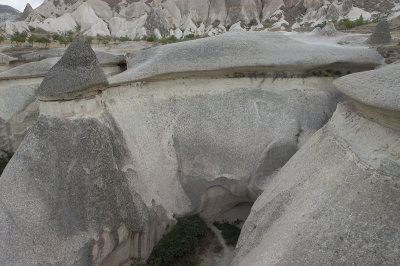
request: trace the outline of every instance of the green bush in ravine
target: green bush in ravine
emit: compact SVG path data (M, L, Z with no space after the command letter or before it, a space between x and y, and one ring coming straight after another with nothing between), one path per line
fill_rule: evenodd
M193 253L199 244L200 240L206 236L209 229L203 220L197 215L180 218L178 219L177 223L171 231L163 237L160 241L154 248L148 260L146 265L153 266L165 266L173 264L175 260L183 257L188 254Z
M12 153L2 150L0 150L0 175L1 175L7 164L9 162L13 155Z
M223 238L224 238L227 245L230 245L235 247L238 241L239 236L241 231L239 227L233 224L226 222L218 223L220 222L214 222L213 225L219 229L222 233Z

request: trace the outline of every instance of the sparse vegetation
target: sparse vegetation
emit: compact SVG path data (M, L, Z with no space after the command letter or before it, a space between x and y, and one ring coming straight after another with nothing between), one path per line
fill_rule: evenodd
M91 44L92 44L92 43L94 39L94 37L88 36L85 37L85 38L88 43Z
M199 244L199 241L209 233L209 229L203 220L197 215L179 218L177 223L171 231L163 237L159 243L154 248L148 260L146 265L151 266L160 266L175 265L176 260L183 258L187 255L193 253ZM196 265L195 258L191 258L190 261L186 261L182 263L178 265Z
M237 223L232 223L224 222L220 223L218 222L214 222L213 225L219 229L221 231L227 245L231 245L231 246L235 247L238 241L239 236L241 231L239 227L238 228Z
M32 26L28 26L28 27L30 31L31 32L35 32L36 28Z
M174 36L172 36L168 38L163 38L157 41L160 42L158 43L165 44L173 43L177 42L177 38Z
M3 41L4 43L5 37L1 35L0 35L0 45Z
M6 166L11 159L13 155L11 152L8 152L4 150L0 150L0 175L1 175Z
M221 23L220 20L216 19L212 24L213 27L218 27L220 24Z
M11 43L15 42L15 43L19 44L20 43L24 43L26 40L26 35L23 34L18 32L15 32L11 37Z
M125 36L126 37L120 37L116 39L120 42L132 41L131 40L131 39Z
M82 31L81 30L81 25L77 24L75 27L75 31L78 32Z
M148 36L146 40L149 42L154 42L156 40L154 36L149 36L149 38Z

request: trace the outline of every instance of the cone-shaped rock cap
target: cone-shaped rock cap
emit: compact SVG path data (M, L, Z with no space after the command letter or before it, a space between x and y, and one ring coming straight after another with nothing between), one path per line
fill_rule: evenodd
M389 25L386 19L383 19L378 22L378 23L375 30L367 41L367 43L372 44L370 45L389 44L391 41L391 35L389 27Z
M392 64L375 70L357 73L345 76L336 80L334 83L338 90L356 101L373 107L393 111L400 112L400 64Z
M87 95L96 91L105 89L108 85L106 77L100 65L95 53L92 49L90 45L83 36L77 36L62 58L52 67L45 77L40 86L37 93L38 98L42 100L64 100L73 99L83 95Z

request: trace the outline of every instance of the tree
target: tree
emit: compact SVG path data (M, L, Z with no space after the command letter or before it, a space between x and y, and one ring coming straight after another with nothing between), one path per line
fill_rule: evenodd
M67 38L66 40L63 36L59 36L58 39L58 41L60 45L64 45L66 47L68 43Z
M87 35L86 40L89 44L92 44L92 42L94 38L90 36L88 36Z
M32 44L30 45L33 46L33 43L37 41L37 36L33 34L28 38L28 43Z
M0 36L0 45L5 39L5 37L1 35Z
M26 40L26 36L24 36L24 34L17 32L15 32L11 37L11 43L15 42L15 43L19 44L20 43L24 43Z

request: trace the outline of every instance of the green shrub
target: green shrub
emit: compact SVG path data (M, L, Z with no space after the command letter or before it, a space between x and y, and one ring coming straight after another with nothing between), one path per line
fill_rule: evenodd
M94 38L90 36L86 36L85 38L88 43L91 44L92 44L92 43L94 39Z
M153 36L149 36L148 38L147 36L147 41L150 42L154 42L155 41L155 37Z
M163 266L170 265L177 259L194 252L199 243L200 240L206 236L209 229L203 220L197 215L180 218L178 219L177 223L171 231L163 237L160 241L154 248L147 262L147 265L152 266Z
M189 34L185 36L185 38L190 39L195 38L195 35L193 34Z
M4 43L5 37L1 35L0 35L0 45L3 41Z
M28 26L28 27L30 31L30 32L34 32L36 29L36 28L32 26Z
M335 23L337 28L343 30L345 30L360 26L365 25L371 23L370 21L366 20L365 21L361 15L360 18L356 20L352 21L351 21L348 19L343 19Z
M33 47L33 43L37 41L37 36L33 34L28 38L28 43L30 43Z
M222 236L223 236L225 240L227 245L230 245L235 247L238 241L239 236L241 231L240 228L233 224L226 222L218 223L220 222L214 222L213 225L219 229L221 232L222 230Z
M132 41L131 40L131 39L125 36L126 37L120 37L116 39L120 42Z
M77 24L75 27L75 32L80 32L81 30L81 25Z
M24 34L17 32L15 33L11 36L11 43L15 42L16 43L24 43L26 40L26 36Z
M216 19L212 24L213 27L218 27L220 24L221 23L220 20Z
M2 150L0 150L0 175L1 175L6 166L12 157L13 155L12 153Z

